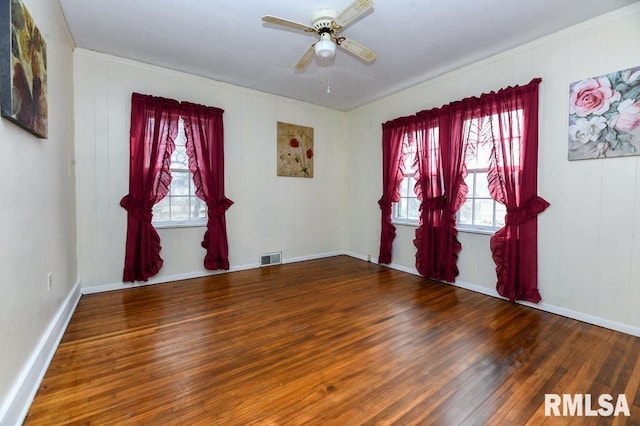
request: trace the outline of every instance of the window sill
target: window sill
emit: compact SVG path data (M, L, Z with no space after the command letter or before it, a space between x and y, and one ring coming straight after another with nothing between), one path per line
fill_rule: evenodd
M499 228L475 227L462 226L458 225L457 228L459 232L487 235L493 235ZM419 222L415 221L411 221L397 220L397 219L392 221L392 224L395 225L407 226L418 227Z
M416 227L419 225L419 221L401 220L394 219L396 220L392 220L392 224L394 225L411 226Z
M459 232L487 235L493 235L499 228L493 228L471 227L464 227L458 226L457 228Z
M155 228L158 229L185 228L198 227L207 227L207 223L206 219L201 221L174 221L158 222L152 223Z

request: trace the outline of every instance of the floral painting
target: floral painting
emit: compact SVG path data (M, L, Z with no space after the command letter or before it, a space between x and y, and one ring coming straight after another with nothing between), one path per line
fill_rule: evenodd
M313 159L314 153L313 148L314 128L281 122L277 122L277 149L278 153L277 164L277 176L305 177L313 177Z
M612 73L579 81L570 85L569 144L569 160L615 157L633 155L640 155L640 66Z
M47 91L47 72L46 43L29 12L20 0L0 0L0 83L1 111L2 115L39 137L46 138L48 131Z

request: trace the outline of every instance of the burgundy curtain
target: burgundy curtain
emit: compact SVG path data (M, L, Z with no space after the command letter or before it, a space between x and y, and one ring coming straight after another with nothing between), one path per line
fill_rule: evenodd
M456 213L465 201L468 189L464 181L466 174L465 160L470 136L479 137L479 143L491 143L492 149L489 172L489 188L493 198L506 206L505 226L496 232L490 240L492 255L496 264L498 293L512 301L524 300L536 303L541 300L537 287L537 215L548 207L549 203L537 195L538 85L542 79L536 78L526 86L516 86L470 98L388 122L383 125L383 184L384 194L379 203L383 211L380 259L389 262L391 258L391 243L396 234L391 222L391 204L399 199L398 184L401 179L401 152L403 135L410 128L415 130L417 151L416 193L421 201L419 226L416 230L416 267L423 276L453 282L458 274L457 259L461 246L457 238Z
M417 179L416 192L422 201L420 209L420 222L415 234L414 244L417 248L416 257L416 268L422 276L453 283L458 273L457 262L458 254L462 247L457 238L456 213L464 202L468 190L463 178L466 174L465 159L467 140L464 134L464 121L469 115L468 101L462 101L439 108L421 112L416 115L417 137Z
M498 293L511 301L520 300L538 303L541 299L537 286L537 215L546 209L550 204L537 195L538 127L538 87L541 79L537 78L525 86L512 87L482 96L482 115L498 117L498 120L490 120L490 133L493 147L489 172L489 188L493 198L506 206L505 226L496 232L491 238L490 245L496 266Z
M171 155L175 146L174 140L178 133L179 103L173 100L133 93L132 98L130 140L129 192L121 201L120 205L127 210L127 230L123 282L144 281L156 274L164 263L160 256L160 238L152 223L152 207L167 194L171 178L170 169Z
M392 203L400 201L399 185L403 178L402 161L402 148L403 140L410 131L411 119L401 118L382 124L382 158L383 166L382 170L383 184L383 193L378 203L381 210L381 235L378 262L387 264L391 263L392 257L392 244L396 234L396 229L392 222Z
M182 102L181 109L185 129L187 154L189 158L189 168L193 176L197 196L207 204L208 212L208 218L207 227L202 244L206 251L204 266L209 270L229 269L228 252L228 241L227 237L225 212L234 203L224 195L224 149L223 110L217 108Z

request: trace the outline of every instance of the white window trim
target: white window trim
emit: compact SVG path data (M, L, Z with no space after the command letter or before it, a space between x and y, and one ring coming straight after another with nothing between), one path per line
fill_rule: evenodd
M488 234L492 235L502 227L499 226L488 226L484 225L464 224L460 224L458 221L459 210L456 214L456 228L460 231L474 233L484 234ZM468 197L467 195L466 199L485 200L492 200L494 209L493 216L494 222L496 215L495 211L497 202L494 198L480 197ZM489 170L486 168L479 168L467 170L468 174L474 173L476 174L476 178L473 182L477 181L477 173L488 173ZM469 188L470 193L471 192L475 191L475 188Z
M415 227L419 226L419 220L407 219L403 219L392 217L392 224L409 226L413 226ZM395 206L394 204L394 208L395 210ZM396 204L398 203L393 203Z
M484 225L462 224L458 223L458 212L456 212L456 220L455 227L459 232L474 233L479 234L492 235L503 227L501 226L488 226ZM406 218L402 218L398 217L397 212L398 202L394 202L391 207L393 207L391 221L393 225L411 226L415 227L419 226L419 220ZM468 170L468 172L479 173L487 172L489 169L480 168ZM403 174L403 179L410 176L414 176L413 172ZM495 222L495 210L497 201L492 198L494 205L494 210L493 217ZM480 197L474 199L484 199ZM476 191L472 187L471 190Z
M153 226L157 229L178 228L201 227L207 227L207 218L202 218L200 219L195 219L179 221L157 221L153 222Z
M170 220L152 219L152 225L157 229L181 228L198 227L206 227L208 222L208 211L207 213L207 217L203 218L199 218L175 220ZM170 167L169 171L172 175L176 172L181 173L187 173L191 180L190 184L195 185L193 181L193 176L190 169L187 167ZM165 197L181 197L196 198L195 191L193 194L177 196L172 196L170 192L172 188L169 188L169 191ZM185 131L182 116L179 120L179 125L181 129L180 133ZM185 135L185 143L186 141L186 133Z
M463 224L463 225L456 223L456 228L459 232L479 234L488 235L492 235L500 229L500 227L491 227L476 225L469 225ZM396 219L392 219L392 224L402 226L410 226L416 228L420 225L418 220L404 219Z
M496 227L479 225L465 224L460 224L458 221L458 213L456 213L456 229L460 232L480 234L488 235L492 235L502 227ZM398 202L394 202L392 205L392 224L396 225L418 227L419 225L419 219L399 218L397 214ZM486 169L474 169L471 171L482 173ZM408 173L404 175L406 177L415 175L412 173ZM492 199L496 203L498 202Z
M500 227L492 227L477 225L469 225L465 224L463 225L456 223L456 227L459 232L471 233L488 235L492 235L500 229Z

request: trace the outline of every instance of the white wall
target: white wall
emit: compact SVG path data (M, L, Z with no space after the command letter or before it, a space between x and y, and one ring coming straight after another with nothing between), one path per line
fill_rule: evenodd
M76 269L75 206L73 158L73 77L72 56L73 44L57 1L47 0L23 0L47 44L48 114L48 139L39 139L6 119L0 119L0 144L3 160L0 190L3 199L0 209L0 340L0 402L7 401L10 394L14 394L21 381L21 376L49 326L76 283ZM47 291L47 275L51 271L53 280L51 292ZM0 422L7 405L1 404Z
M539 216L539 286L544 304L636 328L640 327L640 309L636 306L640 296L640 156L576 162L567 160L568 92L570 83L585 78L640 65L640 7L636 4L436 78L353 111L349 113L349 159L358 166L348 169L349 189L349 251L377 256L379 246L380 212L376 204L381 195L381 123L395 118L515 84L527 84L533 77L541 77L539 161L539 194L551 203L551 207ZM495 288L495 272L489 249L489 236L461 233L459 237L463 245L459 261L460 274L458 281L490 290ZM414 227L398 226L392 261L397 267L415 270Z
M77 121L77 213L79 277L84 288L121 284L126 232L126 211L119 206L119 201L128 191L128 165L131 92L138 92L224 108L226 196L235 202L227 212L231 269L257 265L260 252L283 251L284 260L305 258L343 250L346 244L345 186L347 127L344 113L136 62L78 49L75 54ZM276 121L289 122L314 128L314 178L276 177ZM164 265L155 280L205 272L202 264L205 252L200 245L205 228L160 229Z

